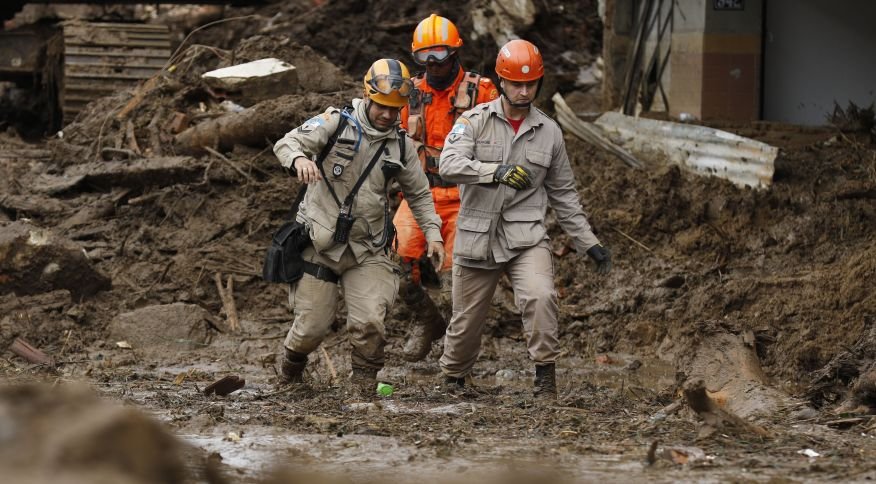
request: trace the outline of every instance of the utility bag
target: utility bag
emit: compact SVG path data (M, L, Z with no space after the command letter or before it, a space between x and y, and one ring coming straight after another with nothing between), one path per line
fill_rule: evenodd
M263 267L263 278L266 282L279 283L292 283L298 281L304 275L304 261L301 254L311 243L307 227L299 222L294 220L285 223L274 233L271 244L267 251Z
M273 234L271 244L267 250L263 266L262 276L266 282L277 283L294 283L303 277L307 265L312 265L303 260L302 253L311 243L307 227L296 220L298 208L306 193L307 185L303 185L299 191L292 205L290 220L286 222ZM336 130L319 153L316 163L320 166L334 145L346 125L345 118L341 116Z

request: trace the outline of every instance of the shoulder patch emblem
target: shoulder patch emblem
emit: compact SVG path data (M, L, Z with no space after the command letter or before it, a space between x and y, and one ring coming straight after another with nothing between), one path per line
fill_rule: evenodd
M325 123L328 117L324 112L323 114L316 116L312 117L299 127L299 131L303 133L308 133L312 131Z
M464 117L459 117L448 134L447 141L450 143L454 143L464 134L466 127L471 123Z

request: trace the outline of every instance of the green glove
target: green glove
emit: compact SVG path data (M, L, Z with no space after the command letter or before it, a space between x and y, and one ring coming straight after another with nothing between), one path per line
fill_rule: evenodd
M518 190L525 189L532 186L532 174L529 169L519 165L499 165L494 173L493 180Z

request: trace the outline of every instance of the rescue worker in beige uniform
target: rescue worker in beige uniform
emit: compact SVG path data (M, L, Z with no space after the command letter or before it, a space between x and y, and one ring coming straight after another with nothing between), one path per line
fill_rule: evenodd
M598 273L607 273L611 267L610 255L593 233L580 204L561 129L552 119L531 105L538 92L544 72L542 57L535 45L523 40L512 40L500 49L496 64L502 94L499 99L478 106L462 115L448 135L439 161L439 173L443 179L460 184L461 206L458 217L452 269L452 318L446 333L443 353L440 363L447 387L452 390L463 388L479 353L483 327L499 277L505 272L511 281L517 305L521 312L530 357L535 363L535 397L556 399L555 361L558 355L558 298L554 283L553 263L545 223L547 207L552 207L562 228L571 236L579 253L587 253L596 263Z
M384 319L392 305L398 290L400 269L388 253L392 238L386 191L391 178L397 180L417 222L425 233L428 255L442 263L444 251L440 230L441 222L435 211L429 186L414 145L398 128L400 111L413 89L406 66L395 59L381 59L374 63L364 77L364 99L354 99L352 112L331 108L288 133L274 145L274 151L281 164L309 187L296 218L307 227L312 244L302 252L305 273L301 279L290 286L289 301L294 310L294 320L284 343L285 354L280 373L287 382L301 382L308 355L317 348L327 334L335 317L339 283L343 288L348 317L347 327L352 348L352 380L362 391L374 391L377 373L384 365L385 330ZM313 160L334 136L336 140L320 167Z

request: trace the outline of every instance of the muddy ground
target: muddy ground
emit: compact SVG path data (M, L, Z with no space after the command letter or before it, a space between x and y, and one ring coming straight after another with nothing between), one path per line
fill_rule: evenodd
M387 326L389 359L380 377L396 387L391 398L355 398L345 381L350 364L342 313L322 349L314 353L305 388L279 386L275 369L291 316L283 287L260 280L263 252L299 186L282 172L266 144L329 105L339 106L358 92L358 75L377 54L402 56L413 26L435 6L427 2L400 12L395 2L286 2L257 9L228 9L226 16L257 15L196 35L155 83L100 100L57 136L26 143L10 132L0 137L0 211L3 272L0 276L0 348L7 350L18 337L54 358L54 364L34 364L6 350L0 368L8 385L0 394L0 466L21 482L286 482L314 480L310 471L353 482L470 481L490 474L497 481L770 481L868 480L876 477L876 404L872 373L876 351L876 147L868 136L829 127L810 128L764 123L716 125L781 148L771 189L758 191L660 166L638 171L569 134L566 139L582 201L601 240L611 249L616 263L610 276L596 277L587 259L573 252L555 220L549 220L561 299L560 322L563 356L557 366L561 396L555 405L536 405L529 394L534 370L527 359L518 315L506 286L497 294L475 374L478 394L448 396L437 387L439 342L425 362L410 364L400 359L408 311L398 306ZM201 72L267 55L290 61L307 74L298 92L257 105L248 124L265 128L213 153L180 145L176 133L223 117L222 99L199 81ZM595 2L562 2L578 16L542 5L535 26L521 34L543 43L548 60L577 45L589 56L600 49ZM246 378L245 387L225 397L203 394L204 387L227 374ZM217 288L217 274L226 288L229 276L241 329L233 332ZM491 38L468 41L467 66L494 55ZM693 396L699 379L724 412L699 409ZM468 28L470 15L437 8ZM574 36L538 27L557 21ZM20 232L49 245L15 243ZM556 86L567 95L575 86L557 75ZM470 1L461 12L485 5Z

